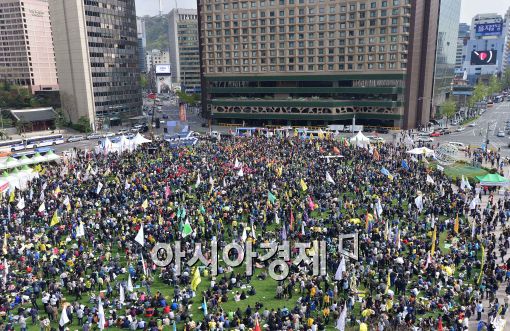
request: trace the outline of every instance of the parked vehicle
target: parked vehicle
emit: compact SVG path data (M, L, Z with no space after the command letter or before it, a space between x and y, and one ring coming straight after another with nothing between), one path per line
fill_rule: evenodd
M503 130L499 130L497 134L497 137L505 137L505 132Z
M470 123L468 126L470 127L474 127L478 124L475 122Z
M81 141L85 139L85 137L81 135L75 135L68 137L67 142L76 142Z
M458 132L462 132L465 131L465 127L461 127L463 126L459 127L455 130Z
M385 128L377 128L376 131L377 133L382 134L389 134L389 129Z
M434 140L433 138L429 137L419 137L414 141L419 142L433 142Z
M448 144L456 147L461 151L464 151L466 148L465 144L458 142L448 142Z
M430 137L437 137L441 136L441 132L437 131L436 131L432 133L431 132Z
M100 135L96 133L93 133L89 135L85 138L88 140L98 139L102 137Z

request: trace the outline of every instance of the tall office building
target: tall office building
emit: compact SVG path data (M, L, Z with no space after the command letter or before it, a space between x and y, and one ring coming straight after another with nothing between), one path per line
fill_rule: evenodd
M140 71L144 73L147 72L146 67L146 34L145 19L143 18L137 18L137 35L138 47L139 63L139 67Z
M465 23L460 23L459 25L457 42L456 59L455 66L456 70L456 74L463 74L462 66L465 60L465 51L466 45L470 35L470 26Z
M8 81L12 84L26 86L33 93L44 90L58 90L58 84L48 3L43 0L0 0L0 77L0 81Z
M152 68L156 65L163 64L170 64L170 55L169 51L164 51L156 49L152 49L152 50L146 52L146 68L147 72L150 72Z
M191 9L181 9L175 8L170 13L169 20L170 59L172 74L172 82L180 84L183 89L190 93L195 93L200 92L201 83L200 78L200 63L199 46L197 10Z
M506 37L506 46L504 46L505 50L503 58L503 70L506 70L510 68L510 8L509 8L505 15L505 19Z
M488 14L480 14L475 16L472 20L470 38L466 45L466 56L462 69L466 72L468 81L472 85L481 80L488 81L492 75L498 75L502 73L504 65L504 58L506 43L507 26L502 16L494 13Z
M432 103L434 115L440 115L440 106L444 101L450 97L452 91L455 74L455 68L457 52L457 46L459 31L459 25L461 5L461 0L449 0L447 1L441 1L440 6L438 26L437 39L436 56L434 78L434 94Z
M440 1L385 0L381 1L355 0L305 1L301 0L220 1L198 0L199 15L202 85L202 104L204 112L216 122L237 121L248 121L258 125L263 123L280 124L301 124L350 123L355 116L356 122L411 128L428 124L432 110L433 81L439 6Z
M97 128L107 124L112 124L122 119L141 112L142 101L139 80L140 76L135 8L135 0L120 1L114 0L74 1L62 0L49 0L54 37L57 65L61 87L61 100L64 111L74 123L81 117L86 117Z

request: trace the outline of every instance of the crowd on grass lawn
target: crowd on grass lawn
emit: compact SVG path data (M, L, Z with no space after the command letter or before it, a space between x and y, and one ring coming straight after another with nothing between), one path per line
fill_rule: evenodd
M510 199L498 195L482 196L476 186L459 189L425 156L410 156L405 145L383 143L362 147L328 136L305 141L298 137L254 137L226 137L219 141L204 139L192 147L170 148L165 141L155 141L123 154L75 150L58 164L44 166L39 177L31 182L26 190L11 189L3 194L0 206L2 257L0 267L0 330L91 330L95 329L168 330L468 330L469 321L478 321L478 330L493 330L507 312L508 299L498 300L495 295L500 287L510 293L510 261L504 260L510 241L510 229L506 228L510 207ZM262 244L290 242L289 254L284 260L289 276L279 281L271 279L268 269L273 260L254 261L254 276L247 275L245 264L233 268L219 258L217 275L200 261L193 266L182 263L180 273L174 261L163 267L155 263L152 248L158 243L174 243L179 241L187 261L196 255L195 245L200 243L206 260L211 263L213 242L221 253L226 244L250 242L255 251L262 252ZM355 233L358 238L358 259L348 257L338 251L339 235ZM313 263L295 263L298 253L295 243L315 243L306 251ZM326 274L314 272L313 256L323 252L319 242L324 242ZM355 252L354 241L345 241L343 248ZM270 297L259 295L266 288L275 288ZM230 251L232 259L238 258L238 252Z

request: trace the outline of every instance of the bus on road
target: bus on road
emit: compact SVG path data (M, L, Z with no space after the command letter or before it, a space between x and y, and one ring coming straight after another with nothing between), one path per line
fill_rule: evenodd
M63 144L65 142L64 138L62 134L57 134L53 135L43 136L27 138L23 141L25 141L25 145L27 149L31 148L35 148L45 146L51 146L59 144Z
M15 140L1 141L0 142L0 152L13 152L26 149L25 148L24 140L20 139L13 139Z

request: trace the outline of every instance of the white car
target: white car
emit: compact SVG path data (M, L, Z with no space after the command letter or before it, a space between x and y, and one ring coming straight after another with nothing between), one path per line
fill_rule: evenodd
M72 135L74 136L70 136L67 140L67 142L76 142L81 141L85 139L85 137L81 135Z
M93 134L88 135L86 139L89 140L98 139L102 137L100 135L96 133L91 133Z
M458 132L461 132L465 130L465 127L461 127L463 126L459 127L455 130Z
M458 142L448 142L448 144L454 146L458 148L458 150L463 151L466 149L466 148L465 144Z
M101 137L104 138L113 137L116 135L112 132L108 132L108 133L102 135Z
M505 137L505 132L503 130L499 130L497 134L497 137Z
M419 142L433 142L434 140L433 138L429 137L419 137L414 141Z
M117 134L120 135L124 135L130 131L127 129L122 129L120 130L119 130Z
M470 123L468 126L470 127L474 127L478 124L475 122Z
M379 142L384 143L384 139L381 137L374 137L370 138L370 141L373 142Z

